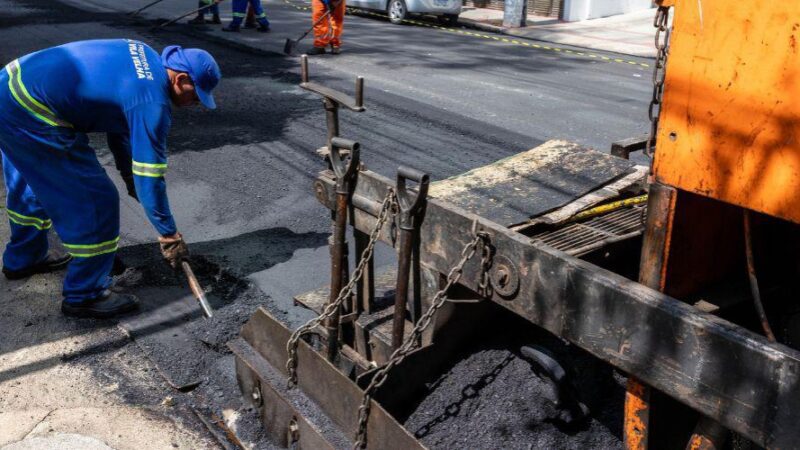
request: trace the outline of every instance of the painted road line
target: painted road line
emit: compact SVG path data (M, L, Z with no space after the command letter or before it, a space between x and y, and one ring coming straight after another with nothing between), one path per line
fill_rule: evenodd
M605 61L610 62L640 67L649 68L651 64L617 58L612 58L602 55L562 48L536 44L497 36L466 31L456 28L450 28L410 19L407 19L402 22L412 25L430 28L445 32L456 33L464 35L497 41L505 44L523 47L533 48L563 54L567 54L573 57L586 57L596 59L600 58ZM386 19L386 15L364 10L356 10L352 8L347 8L347 12L353 15L361 15L372 16ZM289 0L283 0L284 3L298 10L307 11L311 9L310 7L302 6L296 4Z

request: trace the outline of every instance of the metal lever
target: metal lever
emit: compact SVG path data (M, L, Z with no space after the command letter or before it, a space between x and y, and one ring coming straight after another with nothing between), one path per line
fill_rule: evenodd
M401 166L398 170L397 179L397 195L400 217L398 253L398 268L395 295L395 303L393 317L392 348L396 350L402 343L404 338L405 316L408 300L408 293L414 238L418 229L422 222L422 216L429 185L429 175L411 168ZM418 189L416 194L409 191L407 185L406 180L418 182Z

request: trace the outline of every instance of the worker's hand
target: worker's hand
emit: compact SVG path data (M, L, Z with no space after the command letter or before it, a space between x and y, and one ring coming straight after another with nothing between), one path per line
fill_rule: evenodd
M121 176L125 184L128 195L138 202L138 197L137 195L133 178L133 175L126 176Z
M162 255L174 270L180 267L182 260L188 258L189 254L188 248L180 233L175 233L174 235L168 236L164 236L158 237Z

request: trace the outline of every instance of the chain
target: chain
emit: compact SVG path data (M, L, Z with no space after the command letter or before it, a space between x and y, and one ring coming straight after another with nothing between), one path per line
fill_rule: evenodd
M354 449L366 448L367 426L369 418L371 398L374 393L386 380L391 369L401 363L417 346L422 334L432 322L433 316L447 301L447 293L452 286L458 282L462 275L464 267L469 260L476 254L479 243L484 247L488 247L488 235L484 232L476 232L476 236L462 249L460 261L449 271L446 285L434 295L431 306L422 316L411 332L410 336L406 339L400 347L393 352L387 364L377 371L364 392L361 405L358 412L358 429Z
M286 365L288 376L288 386L291 387L297 384L297 347L301 336L311 332L324 321L332 316L341 306L345 299L349 298L355 285L363 275L365 269L373 254L374 248L383 226L387 220L396 210L396 195L394 190L390 189L381 205L376 224L370 234L368 243L361 255L360 259L347 284L343 287L334 301L327 304L320 314L295 330L287 342L287 351L288 357Z
M651 126L645 150L645 154L653 160L653 145L656 139L661 108L665 78L667 61L669 52L671 30L668 25L670 8L662 6L658 8L654 21L654 27L656 28L655 39L655 45L657 52L652 79L653 83L653 92L648 111L648 115Z

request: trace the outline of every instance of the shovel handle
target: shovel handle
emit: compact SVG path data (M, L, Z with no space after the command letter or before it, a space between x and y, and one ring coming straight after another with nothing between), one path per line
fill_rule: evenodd
M206 318L210 318L214 315L211 307L199 282L194 274L192 269L188 262L184 260L181 263L182 268L187 278L190 288L201 307L203 313Z

